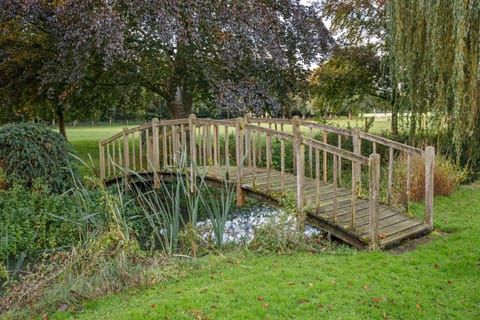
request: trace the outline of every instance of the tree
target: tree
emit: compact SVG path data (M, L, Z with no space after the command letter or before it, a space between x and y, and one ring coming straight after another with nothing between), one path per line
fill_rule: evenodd
M443 145L460 163L468 163L475 169L480 168L480 83L479 79L480 69L480 1L435 1L409 1L389 2L387 7L388 35L388 48L391 58L390 63L391 69L392 87L399 88L398 97L395 101L396 107L408 114L409 131L412 137L421 127L421 118L426 119L428 129L436 132L438 137L444 134L447 138Z
M82 109L80 101L86 90L104 90L114 86L124 88L132 86L144 89L164 99L170 117L182 117L191 112L193 100L214 101L221 108L230 108L231 113L243 113L247 111L277 111L281 102L287 101L290 93L300 90L297 79L301 79L303 66L321 59L333 42L314 5L306 7L293 0L272 1L268 0L231 0L165 1L87 0L81 1L12 0L2 2L1 24L8 29L2 36L3 56L0 62L0 74L11 69L0 85L3 103L23 104L29 96L29 107L44 105L54 110L62 130L62 121L65 111ZM8 102L16 78L23 69L31 75L30 80L22 82L17 101ZM10 31L15 29L12 40L4 41ZM33 70L29 68L31 59L35 60L37 66ZM37 43L38 48L32 48L32 43Z
M349 114L356 113L360 110L372 109L377 103L384 106L388 104L390 94L388 86L384 86L381 75L381 59L377 54L373 46L369 45L365 46L337 47L330 58L326 63L322 64L313 71L309 79L312 96L312 100L316 107L325 113L332 114L336 114L340 112Z
M0 57L0 88L1 104L21 113L28 111L31 116L44 115L51 112L58 121L60 132L66 137L64 121L65 112L82 106L82 104L72 105L72 101L88 81L87 74L100 73L109 66L113 58L121 48L119 44L121 37L118 32L121 21L111 14L105 6L94 7L94 1L53 1L31 0L19 1L11 0L0 3L0 23L2 27Z

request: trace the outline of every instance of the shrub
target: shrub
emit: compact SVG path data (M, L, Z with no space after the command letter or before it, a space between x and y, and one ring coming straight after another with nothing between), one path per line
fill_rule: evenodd
M46 250L50 250L73 244L78 238L78 229L74 222L80 220L74 217L76 213L75 204L69 196L65 195L50 194L47 188L39 182L34 182L32 190L28 190L23 186L15 185L9 190L0 191L0 260L7 260L23 253L27 257L31 258Z
M434 195L449 196L459 184L466 180L467 176L467 169L461 169L450 161L442 156L437 155L435 160L434 177ZM418 202L423 200L425 195L425 163L423 157L411 157L410 192L410 200ZM394 176L395 187L394 185L395 196L400 203L406 203L407 167L407 156L405 155L398 158L396 164L394 172Z
M54 192L62 192L68 189L72 184L72 172L70 165L69 152L74 151L61 135L48 128L41 125L29 123L24 123L20 124L8 124L0 128L0 163L6 176L5 180L7 187L11 187L16 183L20 183L30 188L36 178L41 178L49 187Z

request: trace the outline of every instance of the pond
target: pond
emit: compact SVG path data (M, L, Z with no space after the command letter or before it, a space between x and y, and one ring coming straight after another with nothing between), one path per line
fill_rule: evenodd
M273 224L281 228L295 228L296 224L296 217L289 215L279 208L264 204L257 204L257 205L240 208L236 207L232 208L229 218L226 222L225 226L225 230L223 238L223 243L234 243L247 244L254 239L255 230L269 224ZM203 238L207 239L214 239L211 221L208 219L197 223L198 230ZM309 237L318 235L322 233L320 229L307 225L305 227L305 235Z

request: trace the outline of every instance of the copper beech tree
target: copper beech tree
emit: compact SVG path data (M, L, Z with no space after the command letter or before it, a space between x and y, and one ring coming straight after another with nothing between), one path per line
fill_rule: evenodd
M64 113L77 108L84 108L86 112L99 106L92 104L82 104L82 96L91 95L91 91L100 92L120 87L119 96L134 87L162 98L169 117L183 117L190 112L195 101L208 102L225 112L236 114L247 112L274 112L295 93L306 76L305 67L322 59L334 43L323 23L316 5L306 6L295 0L220 0L165 1L103 0L6 0L1 3L0 75L1 79L0 92L3 104L7 99L10 106L46 106L54 110L61 125Z

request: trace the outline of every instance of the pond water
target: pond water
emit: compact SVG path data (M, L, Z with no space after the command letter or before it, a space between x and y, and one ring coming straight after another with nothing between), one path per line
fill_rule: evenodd
M280 209L265 204L261 204L257 206L252 206L245 208L233 208L228 220L226 222L223 243L240 243L247 244L254 239L255 230L259 228L263 225L271 223L284 228L295 228L296 224L296 217L287 214ZM198 222L197 226L200 233L205 239L214 239L211 222L208 218L207 220ZM321 230L306 224L305 229L305 235L310 237L321 234Z

